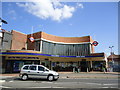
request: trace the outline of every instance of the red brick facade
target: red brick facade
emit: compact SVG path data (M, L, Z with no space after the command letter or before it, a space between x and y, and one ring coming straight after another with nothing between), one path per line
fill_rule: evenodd
M26 49L29 50L34 50L35 48L34 49L35 45L34 47L35 43L33 42L31 42L29 38L32 36L35 38L33 39L44 39L50 41L58 42L65 43L84 43L88 42L92 43L93 42L93 38L92 40L91 36L77 37L61 37L48 34L44 32L39 32L31 34L33 35L29 34L28 35L15 31L16 30L12 30L13 37L12 38L12 42L11 49L14 50L21 50L23 48L28 48ZM94 51L94 46L92 45L91 49L92 47L92 54ZM26 47L26 43L27 43L27 47Z
M44 32L41 33L42 38L48 40L58 42L71 43L80 43L89 42L93 42L92 38L90 36L80 37L61 37L48 34Z
M13 34L12 39L11 51L12 50L21 50L22 48L26 48L27 35L14 30L12 30L12 36Z
M38 32L36 33L35 33L31 35L32 34L27 35L28 49L30 50L34 50L34 42L30 42L29 38L32 36L35 38L33 39L42 39L40 38L47 40L56 42L67 43L84 43L88 42L92 43L93 42L93 38L92 40L91 36L77 37L61 37L53 35L48 34L44 32ZM92 45L91 49L92 47L92 54L94 51L94 46Z

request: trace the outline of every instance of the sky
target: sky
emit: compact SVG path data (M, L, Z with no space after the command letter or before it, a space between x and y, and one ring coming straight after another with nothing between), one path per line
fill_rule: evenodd
M2 19L6 20L9 24L4 24L3 23L2 28L9 31L14 30L27 34L30 34L36 32L42 31L47 33L50 34L63 37L75 37L90 36L96 41L100 44L94 47L96 53L100 53L103 52L107 54L105 55L110 55L111 50L108 46L115 46L112 48L115 54L119 54L118 51L118 3L116 2L57 2L59 1L54 2L50 2L50 0L40 0L40 2L2 2ZM33 31L32 29L33 26Z

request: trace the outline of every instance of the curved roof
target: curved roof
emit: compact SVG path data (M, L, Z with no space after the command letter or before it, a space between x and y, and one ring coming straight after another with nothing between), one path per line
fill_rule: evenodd
M93 42L93 38L92 40L91 36L77 37L62 37L49 34L48 34L44 32L36 32L38 33L34 33L33 35L35 39L40 39L40 38L44 40L57 42L68 43L84 43L88 42L92 43ZM30 34L29 36L31 36Z

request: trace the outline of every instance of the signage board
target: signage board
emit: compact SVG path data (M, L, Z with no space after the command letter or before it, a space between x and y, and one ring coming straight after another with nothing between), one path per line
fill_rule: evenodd
M99 45L98 44L97 40L96 42L95 40L92 44L95 46Z
M30 36L32 37L29 38L31 42L34 42L34 37Z

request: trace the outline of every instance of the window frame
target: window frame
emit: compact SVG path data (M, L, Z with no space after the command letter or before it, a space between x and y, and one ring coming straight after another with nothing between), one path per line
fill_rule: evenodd
M30 67L29 65L29 70L36 71L37 70L37 66L33 65L31 65ZM32 70L31 67L34 67L32 66L36 67L36 70Z
M38 66L38 71L45 71L45 68L41 66ZM44 68L44 70L39 70L39 67Z
M29 67L31 66L24 66L23 69L24 70L29 70ZM28 69L24 69L26 67L28 67Z

